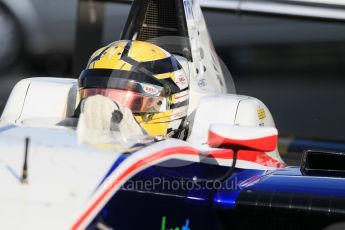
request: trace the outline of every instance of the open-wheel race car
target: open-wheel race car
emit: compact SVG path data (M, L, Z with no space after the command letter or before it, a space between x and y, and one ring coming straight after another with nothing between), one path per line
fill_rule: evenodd
M2 186L0 190L0 229L11 229L190 229L321 229L332 223L344 220L345 206L344 154L319 151L304 151L301 167L288 167L281 158L277 148L278 132L268 108L258 99L248 96L236 95L226 84L230 77L220 63L212 45L200 7L196 1L184 0L135 0L120 41L116 41L98 50L92 55L78 79L54 78L31 78L22 80L14 87L1 118L0 135L0 179Z

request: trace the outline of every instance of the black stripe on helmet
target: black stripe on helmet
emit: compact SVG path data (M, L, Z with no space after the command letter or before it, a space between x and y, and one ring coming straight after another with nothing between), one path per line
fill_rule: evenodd
M153 76L149 76L143 73L134 71L129 71L109 69L85 69L81 74L79 78L79 84L80 88L111 88L118 89L119 79L123 79L132 80L136 82L142 83L146 83L158 86L163 87L167 95L169 95L181 92L179 88L171 78L161 79L157 79Z
M171 56L166 58L155 60L144 62L139 62L128 56L133 41L129 41L124 48L124 50L120 58L123 61L127 62L127 63L132 65L132 70L135 71L142 72L148 75L154 75L167 73L176 71L182 69L182 68L181 64L177 61L175 57Z
M180 70L182 67L178 61L172 56L165 58L151 61L139 63L138 67L137 67L139 71L142 69L152 74L150 75L155 75L173 72Z
M129 41L124 48L124 49L121 55L120 60L121 60L133 66L132 69L134 70L139 64L139 62L133 59L128 56L129 54L130 49L132 44L132 41Z
M170 105L170 109L175 109L180 107L185 106L189 104L189 100L186 100L184 101Z
M110 47L110 45L109 45L105 47L104 48L98 55L91 59L89 61L87 65L88 66L96 61L100 60L100 59Z

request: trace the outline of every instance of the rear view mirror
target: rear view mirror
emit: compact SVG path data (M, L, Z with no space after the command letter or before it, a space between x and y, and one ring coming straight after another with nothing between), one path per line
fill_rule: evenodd
M208 146L215 148L224 148L236 150L250 150L268 152L274 151L276 149L278 141L278 132L276 128L272 127L245 126L240 126L224 124L215 124L210 126L209 130L208 139Z

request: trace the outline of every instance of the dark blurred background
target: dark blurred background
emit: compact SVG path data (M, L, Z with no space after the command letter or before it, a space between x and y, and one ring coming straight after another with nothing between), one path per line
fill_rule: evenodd
M332 21L322 22L315 20L284 18L271 16L240 15L228 12L205 10L204 12L211 36L214 42L219 55L231 72L235 83L237 93L257 97L265 103L272 113L279 131L282 136L345 142L345 23ZM12 87L19 79L35 76L77 77L73 72L73 62L78 10L78 0L0 0L0 63L0 111L2 111ZM118 38L125 23L130 6L122 3L107 3L104 12L104 31L102 43L106 44ZM86 9L92 16L94 7ZM95 14L94 22L97 23L97 14Z

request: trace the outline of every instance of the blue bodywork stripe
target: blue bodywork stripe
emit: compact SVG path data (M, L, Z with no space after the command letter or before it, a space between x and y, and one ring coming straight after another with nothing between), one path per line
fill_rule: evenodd
M18 127L15 125L8 125L0 128L0 133L3 132L4 132L13 128Z
M300 152L305 150L309 150L311 149L315 150L334 151L340 151L345 152L345 144L338 143L332 142L318 141L312 140L308 140L294 139L290 144L288 150L289 148L289 152Z
M236 205L236 201L239 194L246 187L242 185L241 184L249 179L255 179L259 178L263 176L268 172L264 170L248 169L236 169L232 176L225 181L222 188L218 190L213 199L214 205L217 207L224 209L234 209Z
M106 174L98 185L95 189L94 192L99 188L112 173L128 156L128 154L131 154L135 152L140 150L141 148L138 149L131 152L126 152L122 153L122 155L117 158ZM144 144L136 144L131 147L128 149L138 147L144 147L148 145Z

